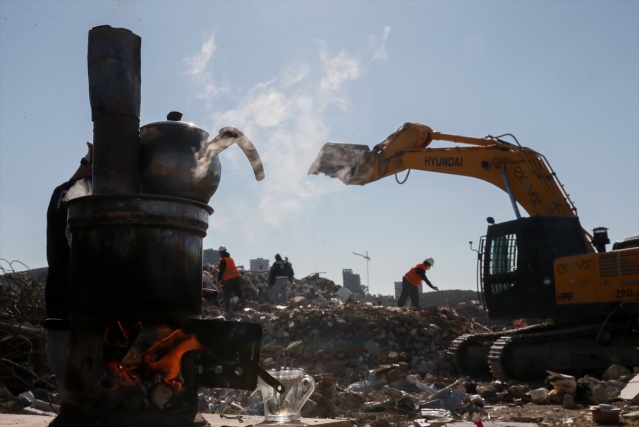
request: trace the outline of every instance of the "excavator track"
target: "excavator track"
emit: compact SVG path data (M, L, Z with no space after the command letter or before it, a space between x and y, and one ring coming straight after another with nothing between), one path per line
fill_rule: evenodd
M488 361L489 352L492 346L499 339L506 334L536 332L551 325L542 324L540 325L534 325L515 330L479 333L473 334L465 334L460 336L453 341L446 352L449 359L456 367L460 374L470 376L474 378L487 378L493 376Z
M547 377L547 371L557 371L562 373L580 375L590 373L595 374L600 373L614 363L629 367L639 366L639 335L636 331L628 330L628 325L608 324L603 329L601 323L567 327L568 326L545 323L513 330L462 335L453 341L446 353L452 363L456 366L459 373L477 379L490 377L499 380L539 380Z
M548 370L567 374L581 375L591 373L600 373L614 363L632 368L639 365L639 336L636 332L628 331L622 326L609 325L602 330L602 324L588 324L569 328L552 326L535 331L520 332L516 330L509 334L503 334L490 348L487 359L493 378L504 381L511 379L522 380L532 380L545 378Z
M480 378L487 377L491 375L487 359L488 353L492 343L501 336L501 332L487 332L489 333L468 334L462 335L456 338L447 349L446 354L451 362L453 363L460 374L470 376L474 378Z

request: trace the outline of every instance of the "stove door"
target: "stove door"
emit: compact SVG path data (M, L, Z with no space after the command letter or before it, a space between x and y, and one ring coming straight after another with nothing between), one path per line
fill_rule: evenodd
M196 359L200 368L196 382L200 387L219 388L253 390L257 387L257 379L261 369L259 362L262 334L262 327L256 323L229 321L214 319L201 320L197 319L187 319L184 323L182 329L187 333L195 333L198 340L204 347Z

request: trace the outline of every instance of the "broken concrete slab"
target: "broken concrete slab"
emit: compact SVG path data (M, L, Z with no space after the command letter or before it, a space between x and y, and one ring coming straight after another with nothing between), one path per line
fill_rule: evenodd
M341 287L336 293L339 298L344 302L348 301L351 297L353 294L351 291L344 287Z
M639 375L635 375L632 379L630 379L626 385L621 391L619 397L622 399L630 401L634 404L639 404Z

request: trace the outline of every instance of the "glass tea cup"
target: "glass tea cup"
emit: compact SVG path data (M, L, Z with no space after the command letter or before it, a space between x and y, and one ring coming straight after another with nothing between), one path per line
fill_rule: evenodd
M262 379L258 377L258 382L264 405L264 414L266 422L287 422L301 419L301 409L314 391L316 383L312 377L305 373L303 369L287 369L285 370L268 370L267 372L284 386L284 392L280 393Z

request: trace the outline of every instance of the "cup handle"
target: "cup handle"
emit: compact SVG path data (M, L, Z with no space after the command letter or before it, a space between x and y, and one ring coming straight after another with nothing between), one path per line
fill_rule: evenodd
M316 383L312 376L305 374L302 380L302 384L307 384L307 389L299 401L297 406L295 409L296 412L300 412L302 408L311 395L315 391Z

